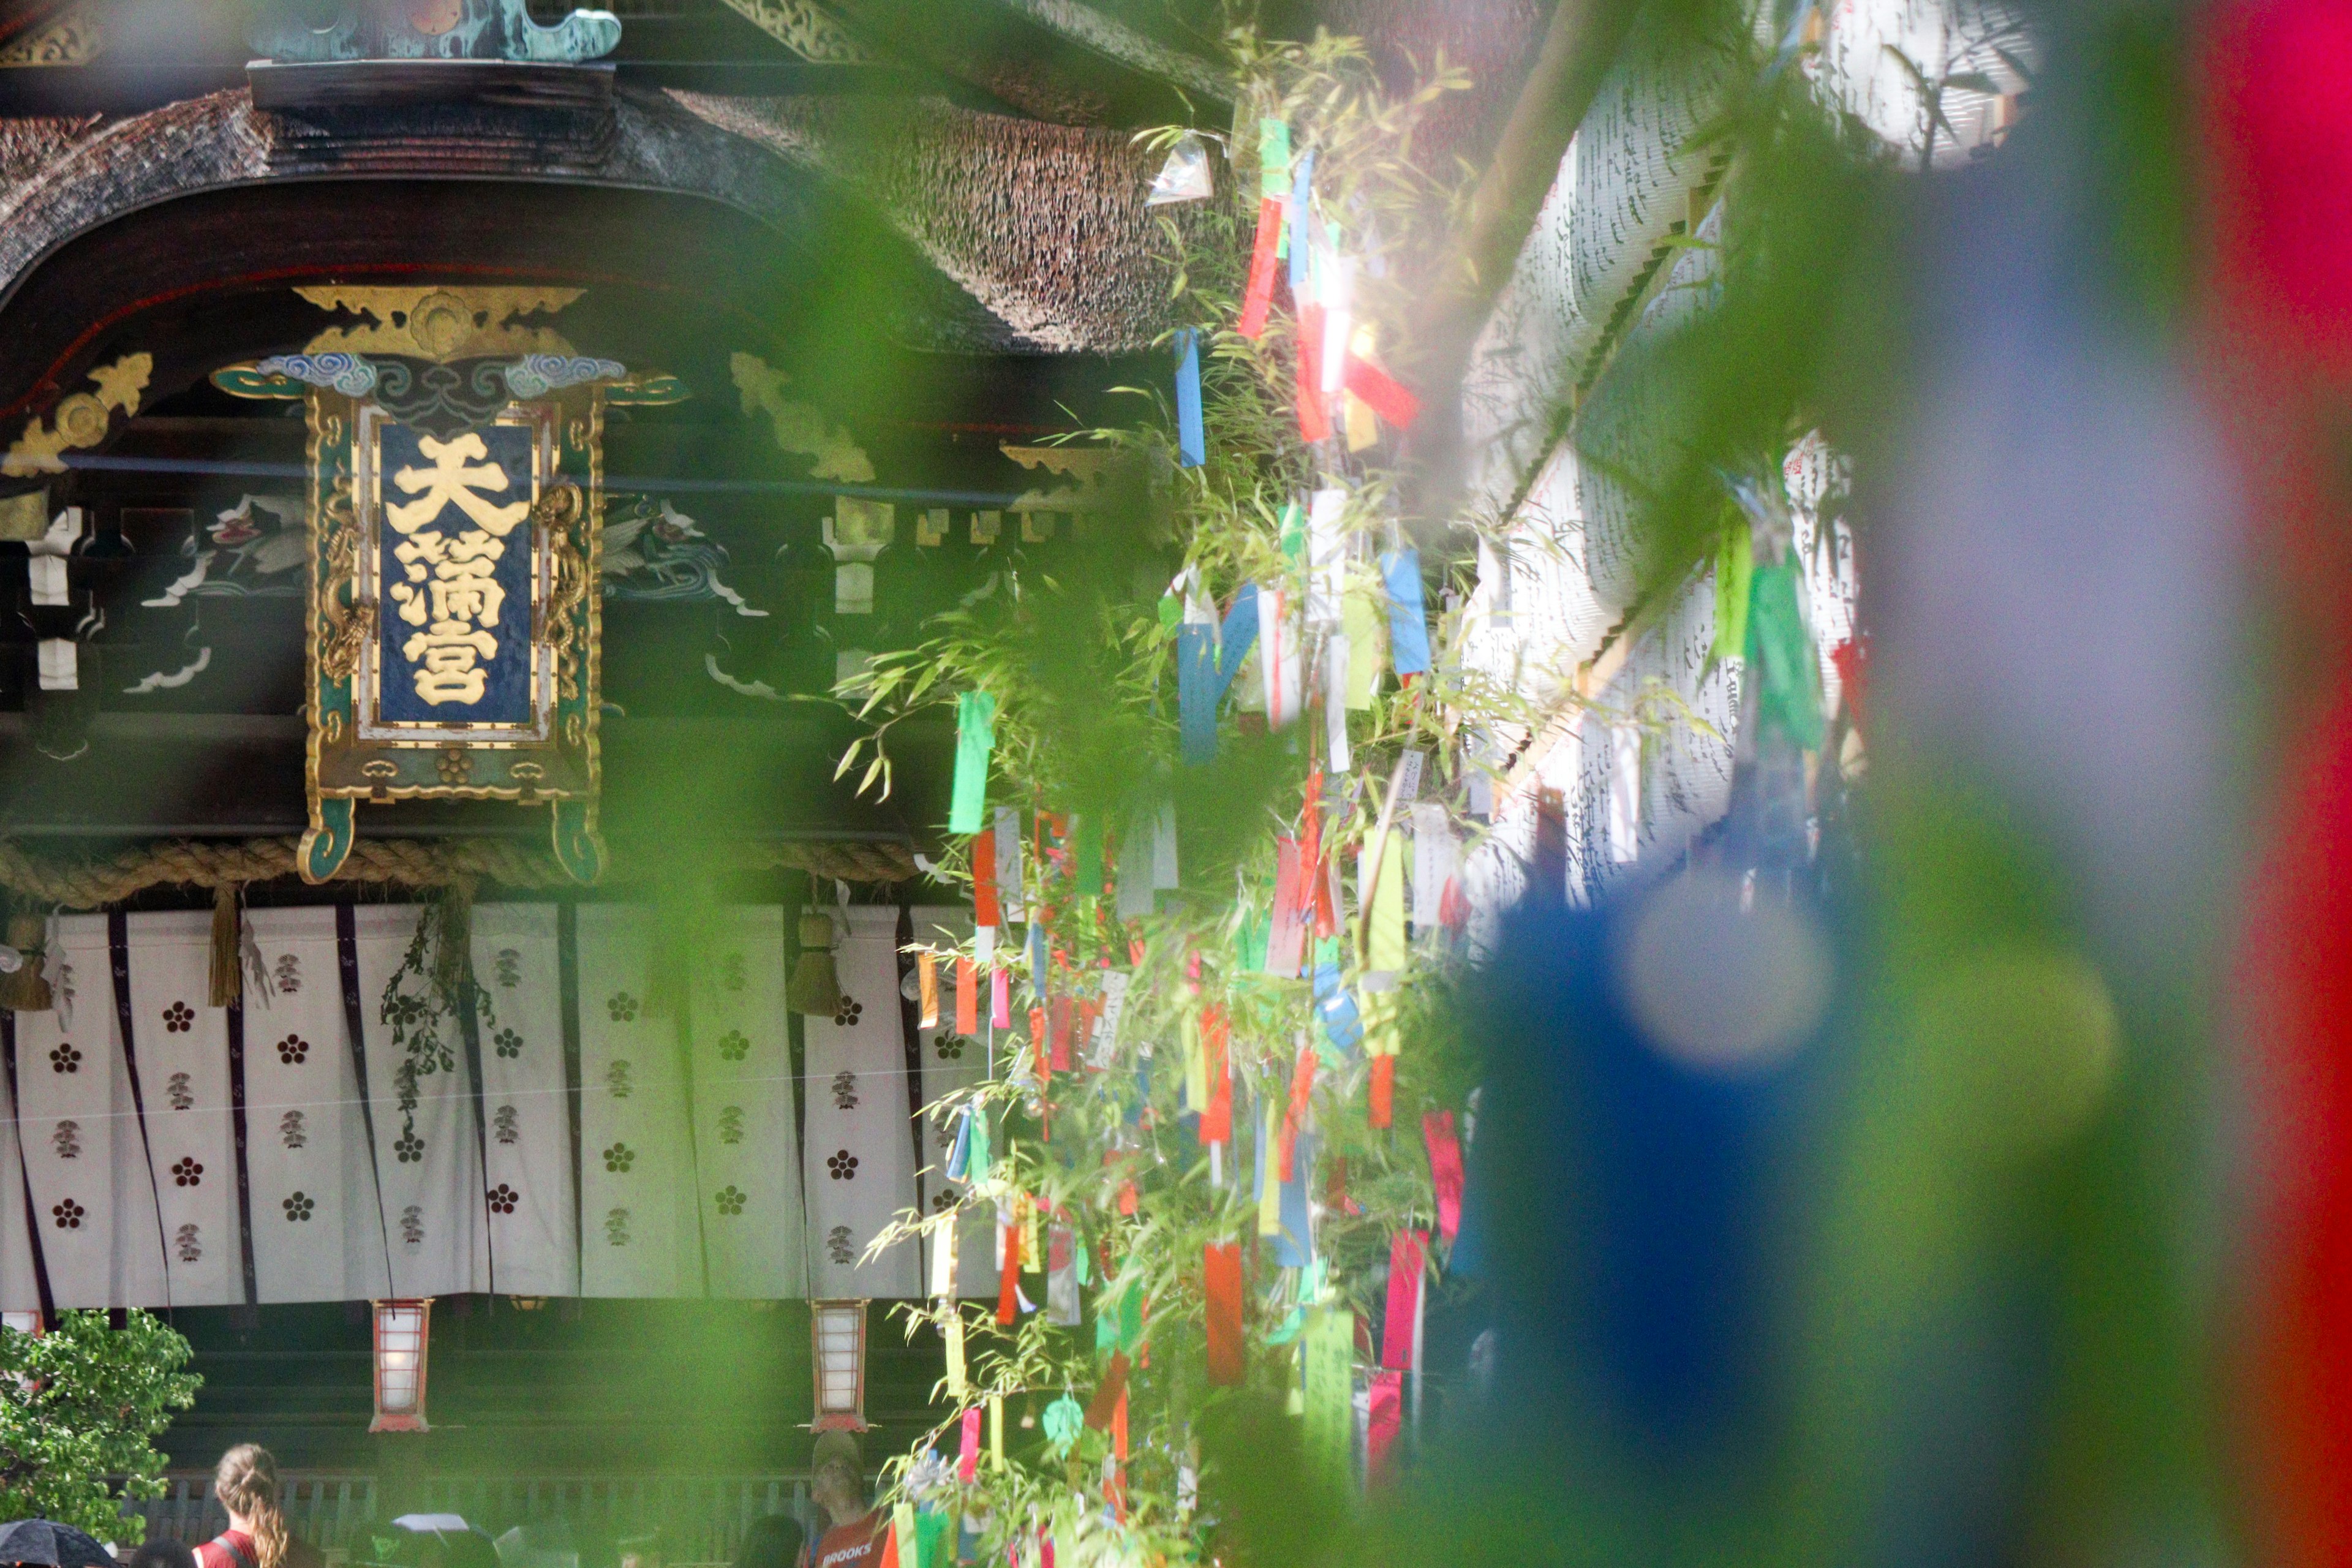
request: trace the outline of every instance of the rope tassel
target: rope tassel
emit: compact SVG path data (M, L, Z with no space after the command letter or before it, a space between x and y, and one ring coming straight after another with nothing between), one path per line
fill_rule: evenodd
M225 882L215 888L209 957L209 1005L221 1009L237 1005L242 996L241 931L242 925L237 885Z

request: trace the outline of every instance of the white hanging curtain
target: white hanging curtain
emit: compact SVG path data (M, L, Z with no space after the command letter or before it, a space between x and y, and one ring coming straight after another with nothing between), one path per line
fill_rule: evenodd
M473 956L477 980L489 1000L478 1027L488 1131L486 1191L492 1285L497 1291L525 1296L572 1295L580 1289L571 1119L564 1051L557 910L552 905L478 905L473 912Z
M301 908L248 911L247 930L270 979L267 992L248 983L245 996L247 1152L257 1296L265 1303L357 1300L390 1294L388 1237L376 1189L350 1033L334 909ZM362 995L362 1017L372 1017L375 1000ZM134 971L142 961L134 942Z
M390 1247L391 1294L402 1297L445 1296L488 1289L488 1228L484 1221L485 1195L463 1037L455 1014L432 998L396 1045L394 1017L386 1017L385 992L410 949L422 911L414 907L378 906L354 910L356 956L377 1169L382 1178L381 1208ZM403 995L430 997L429 985L412 975L404 982ZM427 978L434 960L425 955Z
M124 1304L188 1306L237 1304L246 1301L233 1111L230 1011L209 1006L211 914L202 911L131 914L123 921L128 972L130 1043L118 1102L125 1105L112 1138L118 1205L116 1270ZM82 1034L97 1038L100 1018L119 1013L110 956L77 979L73 1020ZM169 1279L154 1279L158 1249L137 1246L131 1235L160 1203L161 1259ZM246 1059L274 1047L263 1026L247 1021ZM129 1103L128 1063L136 1061L145 1120ZM103 934L104 917L91 919Z
M123 1215L116 1193L117 1077L121 1050L116 1037L104 917L84 916L62 920L62 964L53 955L50 980L61 997L58 1010L16 1014L16 1075L19 1096L18 1121L41 1250L58 1308L127 1306L117 1295L118 1252L136 1248L152 1275L161 1274L161 1239L151 1198L145 1205L146 1226ZM200 993L192 1005L192 1019L205 1012ZM120 1099L124 1111L130 1107L126 1078ZM215 1016L212 1037L221 1040Z
M807 1288L804 1224L786 1008L783 910L766 905L721 910L717 939L698 945L693 960L690 1016L692 1092L698 1194L710 1294L721 1298L764 1299L803 1296Z
M895 907L857 906L837 911L848 928L835 954L844 997L831 1018L811 1015L804 1025L808 1104L804 1170L808 1194L811 1293L821 1298L913 1298L922 1294L919 1248L902 1243L870 1261L865 1257L868 1244L898 1213L917 1206L915 1168L900 997Z
M41 1305L33 1252L13 1097L8 1096L5 1073L0 1073L0 1310L14 1312L34 1311Z
M991 1032L988 981L979 977L979 1036L963 1037L955 1031L954 965L950 960L940 964L939 1026L920 1030L921 1091L927 1107L988 1079ZM982 1205L968 1211L959 1226L955 1256L955 1283L959 1296L995 1299L1000 1286L993 1210ZM923 1168L919 1179L928 1207L938 1209L962 1187L945 1176L958 1127L958 1119L935 1120L927 1115L923 1126ZM912 910L913 940L921 946L942 948L961 943L974 929L970 910L920 906ZM927 1286L939 1278L932 1239L925 1238L922 1277ZM1009 1050L1011 1043L1005 1032L996 1032L995 1049ZM999 932L1000 953L1012 945L1009 932Z
M582 1188L581 1291L591 1297L675 1298L704 1295L702 1244L678 1016L649 1014L651 915L640 909L589 904L578 911L579 1022L582 1060Z

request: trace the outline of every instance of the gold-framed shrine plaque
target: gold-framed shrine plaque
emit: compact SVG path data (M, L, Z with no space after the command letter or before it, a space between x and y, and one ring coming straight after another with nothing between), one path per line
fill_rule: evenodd
M306 768L310 821L299 860L307 880L331 879L352 849L357 805L436 798L498 799L551 807L554 853L573 878L597 880L605 858L596 829L601 618L602 438L605 385L626 375L620 364L574 356L542 327L497 329L525 308L503 298L477 300L459 290L406 291L403 300L363 301L376 321L415 324L402 342L385 343L381 327L324 334L303 354L262 362L254 374L304 384L309 412L311 553L308 652L310 717ZM472 331L421 331L438 315Z

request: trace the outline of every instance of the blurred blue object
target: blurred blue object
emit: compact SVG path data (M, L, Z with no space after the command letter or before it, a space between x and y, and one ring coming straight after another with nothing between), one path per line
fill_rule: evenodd
M1696 873L1612 897L1591 910L1533 900L1508 918L1475 1015L1489 1068L1469 1160L1465 1217L1454 1260L1496 1291L1497 1382L1517 1408L1489 1413L1503 1428L1567 1417L1594 1436L1654 1458L1742 1455L1741 1431L1781 1390L1786 1202L1801 1163L1806 1083L1830 1016L1827 937L1811 911L1788 903L1741 910L1737 882ZM1645 952L1671 951L1672 991L1645 976Z

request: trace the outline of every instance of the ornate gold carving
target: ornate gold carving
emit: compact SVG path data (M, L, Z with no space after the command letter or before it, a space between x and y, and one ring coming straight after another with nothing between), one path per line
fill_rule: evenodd
M53 66L86 66L99 58L106 44L104 25L90 5L76 5L61 16L24 37L0 53L0 68Z
M851 484L873 483L876 474L867 453L856 445L847 430L808 404L787 401L782 390L791 379L756 356L738 353L730 358L730 369L746 416L763 412L772 422L777 445L785 452L815 459L809 477Z
M305 353L370 353L427 359L438 363L505 354L571 354L571 344L550 328L521 324L521 318L561 312L581 296L582 289L547 287L394 287L328 285L296 289L301 298L323 310L346 311L363 318L359 323L321 331L306 345Z
M322 551L325 595L324 626L319 651L320 672L331 680L347 681L355 676L362 650L376 634L378 607L374 601L359 599L357 578L361 537L352 499L350 480L338 480L324 503ZM353 596L347 604L345 589Z
M725 0L730 6L802 57L814 63L849 64L866 63L873 58L839 21L810 0Z
M52 517L47 502L47 491L45 488L0 500L0 541L30 542L41 539L51 526Z
M577 531L586 510L583 494L577 486L566 482L547 492L538 503L534 520L550 538L554 580L533 640L553 640L557 647L557 681L559 700L568 702L579 700L581 647L585 637L574 635L571 624L590 589L589 565Z
M152 371L152 355L141 353L127 356L89 373L97 392L74 394L60 401L48 421L34 417L0 463L0 473L11 477L64 472L63 452L98 446L107 436L115 411L135 415Z
M1022 511L1079 511L1103 509L1109 503L1105 482L1121 454L1114 450L1067 447L1020 447L1001 445L1002 454L1029 470L1043 468L1047 473L1076 480L1076 486L1026 491L1012 504L1012 510Z

